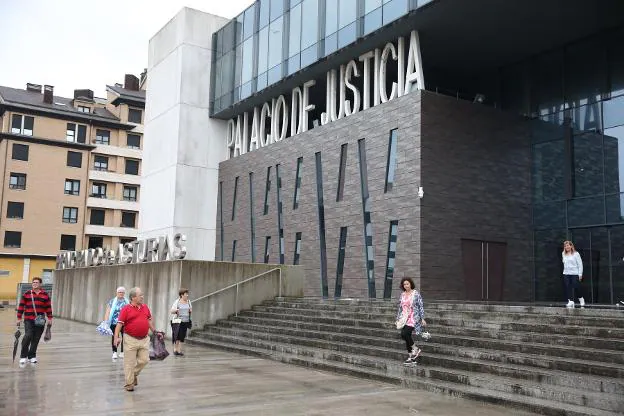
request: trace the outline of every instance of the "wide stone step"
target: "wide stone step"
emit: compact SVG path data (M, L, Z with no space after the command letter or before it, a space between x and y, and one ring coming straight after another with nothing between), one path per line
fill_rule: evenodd
M340 354L335 352L321 349L295 347L291 345L260 341L244 337L214 337L197 339L193 336L193 341L217 348L270 358L284 362L291 363L395 383L399 383L407 387L417 388L463 396L551 415L608 415L610 407L617 410L620 403L617 397L585 393L572 389L545 389L526 384L518 384L514 380L501 377L490 378L473 376L465 372L450 372L446 369L429 366L418 366L414 368L406 368L399 363L387 360L372 360L367 357ZM594 404L601 406L596 409L588 407ZM570 405L566 400L575 402ZM585 407L578 405L585 403Z
M443 310L433 311L425 310L425 318L433 322L437 319L445 318L479 320L485 320L495 322L512 322L535 323L557 325L600 326L624 329L624 318L605 318L589 316L582 316L575 314L568 315L552 314L528 314L505 312L494 312L480 311L460 312L453 310ZM325 310L321 308L290 308L279 306L262 305L253 307L252 311L263 311L280 314L292 314L312 316L323 318L362 319L369 319L386 320L392 322L396 317L396 310L382 313L381 312L338 310Z
M208 327L201 331L193 333L197 336L223 335L228 336L244 336L279 343L288 343L315 348L326 348L352 354L363 354L375 357L380 357L403 361L405 352L401 352L401 340L397 339L393 340L356 337L343 334L327 334L310 331L300 332L283 328L273 328L263 327L256 331L249 327L242 325L236 328ZM523 353L487 350L480 348L467 348L450 345L445 345L432 342L418 344L425 353L432 353L456 357L467 357L481 360L523 365L547 369L557 369L601 376L614 377L624 376L624 366L615 364L607 364L590 360L565 358ZM429 360L424 354L423 361Z
M489 329L471 329L463 327L449 327L437 325L429 325L427 329L435 336L435 334L474 337L518 342L539 343L550 345L573 346L584 348L602 349L620 351L624 351L624 340L614 340L597 337L554 335L545 336L539 333L512 331L501 331L500 327ZM293 327L304 330L336 332L358 335L366 337L396 338L398 333L397 329L382 329L345 326L327 325L314 322L298 322L242 316L238 316L227 320L218 321L218 325L233 326L237 323L248 323L256 325L269 325L289 328Z
M469 329L496 330L537 333L537 334L560 335L579 336L586 337L607 338L617 340L624 340L624 329L590 326L560 325L554 325L531 323L505 322L491 322L482 320L476 321L472 320L439 318L434 320L436 328L441 327L457 327Z
M556 303L552 306L544 306L532 304L517 305L517 304L510 305L464 302L454 303L434 301L428 303L425 298L424 306L426 310L450 310L466 312L470 311L477 312L515 313L528 314L550 315L555 314L567 316L575 316L624 318L624 307L609 307L588 305L584 308L577 307L573 309L565 308L564 303ZM339 309L368 310L389 310L396 311L398 300L369 300L365 299L359 300L325 300L314 298L286 298L282 300L278 299L265 302L266 305L277 305L290 307Z
M573 373L561 372L554 370L545 371L530 367L521 367L516 364L512 365L462 358L457 358L446 355L427 354L425 360L443 367L460 369L475 372L481 372L504 376L519 378L537 382L541 381L547 384L554 384L566 387L573 387L582 384L590 391L624 394L624 381L611 380ZM282 333L283 328L291 328L286 321L256 322L251 318L239 318L231 320L218 321L217 326L227 328L243 328L244 331L255 332ZM391 336L385 339L392 339L397 333L390 333L379 330L370 330L371 334L365 334L366 329L345 327L341 328L330 328L321 329L330 332L334 330L344 333L359 335L358 342L368 343L367 336L383 338L386 334ZM325 325L305 324L297 324L296 328L308 331L316 331Z
M624 355L617 351L555 345L531 343L523 343L493 339L485 339L462 336L445 336L440 334L436 336L436 342L468 347L481 347L496 350L508 351L542 355L549 355L559 357L582 359L590 355L593 360L613 363L624 364ZM246 311L238 316L250 316L269 320L292 321L294 326L294 322L319 323L337 326L350 326L357 327L363 324L371 325L377 321L354 321L314 317L309 315L277 314L268 312ZM374 328L387 329L392 327L379 322ZM428 328L435 334L435 325Z

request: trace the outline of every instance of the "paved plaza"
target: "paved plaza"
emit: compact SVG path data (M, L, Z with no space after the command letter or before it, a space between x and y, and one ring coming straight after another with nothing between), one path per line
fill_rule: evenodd
M123 391L123 361L112 362L108 338L95 332L95 326L57 319L54 323L52 341L48 343L41 341L38 355L40 362L35 368L29 364L23 369L11 362L15 316L13 309L0 309L0 416L49 415L158 415L162 414L195 415L376 415L462 416L473 415L489 416L509 414L528 415L522 412L432 393L405 389L396 386L283 364L268 360L244 356L188 345L185 357L168 357L164 362L151 362L141 374L139 387L133 392Z

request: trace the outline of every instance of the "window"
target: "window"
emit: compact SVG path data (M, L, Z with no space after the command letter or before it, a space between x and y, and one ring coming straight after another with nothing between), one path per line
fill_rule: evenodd
M369 298L375 298L376 296L374 273L374 256L373 231L371 213L371 204L368 183L366 152L366 147L365 138L358 140L358 149L362 204L363 218L363 229L365 241L365 264L367 273L368 289Z
M82 153L78 152L68 151L67 158L67 166L81 168L82 164Z
M128 201L137 201L137 192L138 188L135 186L124 186L123 191L123 200Z
M235 261L236 252L236 248L237 240L233 240L232 247L231 263Z
M27 136L33 136L34 121L34 117L21 115L17 114L13 114L12 119L11 129L11 133L15 134L19 134Z
M256 259L255 230L255 220L253 206L254 206L253 191L253 172L249 172L249 204L250 212L249 210L250 216L250 235L251 259L252 263L255 263Z
M302 232L297 232L296 235L295 245L294 254L293 265L298 265L300 261L301 245Z
M339 169L338 184L337 194L336 198L336 202L340 202L343 198L345 179L346 162L347 158L347 152L348 144L346 143L341 146L341 152Z
M138 160L126 159L125 163L125 172L126 174L137 175L139 174L139 162Z
M78 208L72 207L64 207L63 209L63 213L62 222L67 223L77 223L78 212Z
M24 203L22 202L14 202L8 201L7 208L7 218L16 219L23 219L24 213Z
M340 298L342 289L344 267L345 255L346 250L347 232L347 227L341 227L340 231L340 235L338 253L337 267L336 274L335 291L334 298Z
M103 237L101 236L89 236L88 244L88 248L91 249L102 248L103 246Z
M65 194L70 195L78 196L79 195L80 187L80 180L66 179L65 184Z
M122 212L122 219L121 226L124 227L134 228L135 226L136 214L135 212Z
M269 263L270 245L270 241L271 237L266 235L265 240L264 261L264 263Z
M13 173L13 172L10 174L9 189L14 189L25 190L26 188L26 179L27 175L25 174L17 173Z
M94 169L100 171L108 171L108 157L95 155L94 158Z
M271 176L271 169L270 165L267 169L267 173L265 191L265 193L263 215L267 215L269 210L269 194L271 183L270 174Z
M322 158L321 152L316 152L315 155L316 179L317 191L317 213L319 233L319 244L321 276L321 284L322 296L327 299L328 295L327 263L326 246L326 232L324 203L323 192Z
M5 231L4 242L4 247L7 248L20 248L21 246L21 240L22 234L21 232L11 231Z
M397 243L398 235L398 221L390 221L387 253L386 268L384 283L384 299L390 299L392 292L392 281L394 273L395 265L395 260Z
M133 238L120 238L119 243L123 245L123 244L130 243L136 240Z
M390 192L392 189L395 177L396 168L397 162L397 129L393 129L390 133L388 150L387 165L386 170L385 193Z
M140 135L134 134L127 134L127 147L129 148L136 149L140 149L141 137Z
M79 112L84 113L90 113L90 108L86 106L80 106L80 104L77 108Z
M93 225L104 225L105 223L105 210L95 209L91 209L90 216L90 224ZM96 247L100 247L102 246L98 246Z
M304 158L300 157L297 159L296 178L295 189L293 201L293 210L298 209L299 193L301 187L302 173L302 163L303 159Z
M142 120L142 110L130 108L128 114L128 121L132 123L140 124Z
M27 145L20 144L14 143L12 149L12 158L13 160L17 160L28 161L29 155L29 146Z
M74 235L67 235L63 234L61 235L60 246L60 250L74 251L76 247L76 236Z
M92 185L92 190L91 195L92 197L101 198L107 198L107 184L103 183L94 182Z
M281 196L281 178L279 169L280 165L278 163L275 167L276 175L276 185L277 200L278 222L278 239L279 261L280 264L284 264L284 257L285 253L284 240L283 217L283 206Z
M96 144L100 144L109 145L110 143L110 131L106 130L98 129L96 131Z
M239 178L238 175L235 179L234 189L232 207L231 219L233 222L235 218L236 206L237 192L238 186Z
M82 125L73 123L67 123L66 138L67 141L69 142L86 143L86 125Z

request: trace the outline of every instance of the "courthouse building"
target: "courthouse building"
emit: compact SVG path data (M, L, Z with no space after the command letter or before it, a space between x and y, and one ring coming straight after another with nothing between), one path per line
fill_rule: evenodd
M412 277L427 299L510 301L563 301L561 251L563 240L573 239L585 263L585 286L588 302L610 304L624 298L624 147L624 2L617 0L585 1L491 0L258 0L231 21L185 8L151 40L147 100L145 157L140 236L156 235L164 230L188 233L189 258L300 265L306 270L306 296L386 298L396 295L400 278Z

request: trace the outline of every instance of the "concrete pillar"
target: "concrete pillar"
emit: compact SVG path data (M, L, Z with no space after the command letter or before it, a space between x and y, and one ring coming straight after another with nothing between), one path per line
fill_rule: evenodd
M22 283L27 283L29 282L30 268L30 258L24 258L23 261L23 266Z
M209 109L212 49L212 34L227 23L227 19L188 8L184 8L150 40L149 46L145 128L140 203L139 239L168 234L183 233L187 236L187 259L202 260L215 260L218 180L218 164L227 158L225 142L227 121L209 118Z

